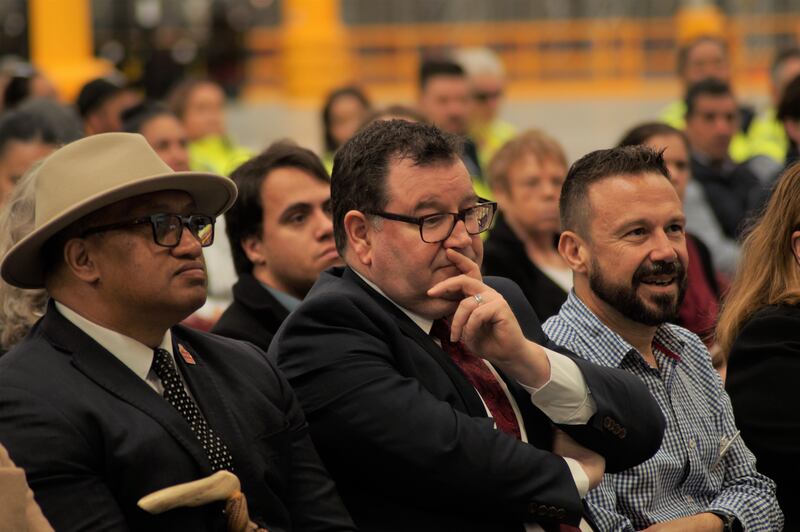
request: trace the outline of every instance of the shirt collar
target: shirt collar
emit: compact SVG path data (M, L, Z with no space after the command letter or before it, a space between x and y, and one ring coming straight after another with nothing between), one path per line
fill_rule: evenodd
M410 311L396 303L383 292L380 288L357 271L351 268L352 271L357 275L369 286L393 304L412 320L416 325L420 327L426 334L430 334L433 324L433 320L430 320Z
M153 349L127 336L99 325L87 319L58 301L55 302L56 309L68 320L117 358L143 380L145 380L151 368L154 354ZM159 347L173 355L171 332L168 328Z
M289 294L272 287L262 282L261 285L274 296L276 300L290 312L294 311L302 302L301 300Z
M578 337L591 338L593 342L599 342L603 345L603 350L593 350L601 364L619 368L624 358L632 352L642 355L620 335L611 329L596 316L575 293L573 288L569 293L567 300L561 308L559 315L576 330ZM673 355L676 360L680 361L678 354L684 349L684 342L671 330L672 324L661 324L656 330L654 337L654 344L659 344Z

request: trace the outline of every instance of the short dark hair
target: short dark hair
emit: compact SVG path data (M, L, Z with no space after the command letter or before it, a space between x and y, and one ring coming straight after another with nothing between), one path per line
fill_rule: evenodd
M690 86L687 91L685 97L686 113L686 117L691 116L695 109L697 100L700 96L709 95L713 97L734 96L731 88L729 84L713 78L710 78L700 81Z
M604 179L616 176L636 176L646 173L656 173L669 179L669 174L661 152L643 145L633 145L590 152L579 159L570 167L562 187L559 205L561 227L562 231L569 230L588 237L586 220L589 213L588 196L588 189L590 185Z
M335 157L331 181L331 196L334 233L337 249L343 256L347 240L344 224L345 214L352 210L366 212L383 210L389 200L386 191L386 180L391 162L407 159L417 166L428 166L458 160L462 148L461 141L458 137L444 132L431 124L395 119L391 120L379 120L367 125L339 149Z
M81 88L76 101L76 105L80 115L84 119L100 108L104 104L111 99L123 92L124 88L104 78L98 78L88 82Z
M354 86L349 86L336 89L331 92L326 99L322 111L322 118L324 134L325 149L332 154L339 147L336 142L331 133L331 113L333 106L338 99L345 97L352 97L357 99L363 106L367 110L371 109L371 105L368 99L362 90Z
M776 115L779 120L783 121L788 119L795 120L800 119L800 75L797 75L786 87L779 103Z
M689 149L689 143L688 139L683 131L661 122L646 122L637 125L627 131L617 145L618 147L629 146L644 144L649 139L656 136L663 136L674 135L681 138L688 151Z
M424 90L429 80L434 77L443 76L466 78L466 73L462 66L455 62L450 60L440 59L430 59L422 62L420 66L419 75L419 86L421 90Z
M230 177L237 186L239 192L236 203L225 213L226 230L230 243L235 270L239 275L252 272L253 264L247 257L241 246L242 239L252 236L260 236L262 229L264 207L261 200L261 187L270 172L277 169L289 167L298 169L325 183L330 183L330 178L318 156L311 151L288 140L282 140L274 143L261 153L247 161L234 170Z
M157 117L166 115L178 118L173 112L162 103L158 102L147 101L142 102L124 110L121 115L124 132L135 133L140 133L143 127L151 120Z
M55 131L46 121L36 114L25 111L17 110L5 112L0 119L0 157L2 157L9 143L13 141L26 142L38 141L47 144L57 144L57 137Z
M703 35L695 38L680 47L677 58L677 72L682 75L688 63L688 58L692 51L697 45L708 42L714 43L720 46L720 47L726 55L729 49L726 41L719 37L708 35Z

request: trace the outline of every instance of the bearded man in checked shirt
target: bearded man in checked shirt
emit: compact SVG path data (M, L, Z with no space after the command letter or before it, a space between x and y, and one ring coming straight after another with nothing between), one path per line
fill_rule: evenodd
M781 530L784 520L775 496L775 483L757 472L755 459L736 429L730 402L703 343L695 334L673 324L686 290L686 279L691 270L687 254L682 207L660 153L641 145L591 152L574 163L564 183L560 199L561 235L558 250L574 272L574 288L559 313L546 322L543 328L553 341L597 364L624 369L642 378L659 404L666 419L666 432L658 454L640 465L617 474L608 474L587 496L588 512L601 531L666 531Z

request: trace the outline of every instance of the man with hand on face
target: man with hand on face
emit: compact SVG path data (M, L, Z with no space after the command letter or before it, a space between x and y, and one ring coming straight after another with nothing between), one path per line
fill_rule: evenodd
M140 498L160 489L197 480L224 469L236 473L248 502L250 520L271 531L353 530L351 521L313 447L301 409L288 384L260 350L251 345L175 325L202 305L206 297L206 277L202 249L214 241L214 218L229 208L236 198L236 186L224 176L195 172L173 172L138 134L114 133L97 135L66 145L36 168L35 227L4 256L0 269L4 281L23 288L46 288L52 298L45 314L24 340L0 359L0 439L17 465L23 469L45 516L57 531L88 530L219 531L226 521L219 503L182 508L151 516L136 505Z
M608 471L619 471L648 459L661 442L662 417L641 381L620 371L602 368L554 351L519 288L506 278L481 278L482 242L479 234L490 227L496 206L475 196L456 140L432 125L392 120L373 122L346 143L336 154L331 189L335 239L347 267L325 271L301 305L288 317L270 345L269 356L277 360L302 402L315 443L361 531L508 531L573 529L582 524L582 495Z
M239 190L238 202L226 213L227 230L239 279L233 288L234 302L223 314L211 332L248 341L266 350L276 332L288 314L298 306L323 270L342 263L335 246L331 218L330 179L320 159L308 149L284 141L275 143L264 152L236 169L231 176Z
M600 530L673 530L677 531L780 530L783 518L775 497L775 484L755 470L755 459L742 440L735 425L730 403L703 341L688 330L669 323L676 319L686 285L687 255L682 207L661 154L644 145L595 151L578 160L569 171L560 197L561 235L558 249L574 272L574 288L558 314L546 322L544 328L550 338L591 362L628 371L645 383L658 402L667 422L662 447L653 458L634 468L606 476L587 497L589 514Z

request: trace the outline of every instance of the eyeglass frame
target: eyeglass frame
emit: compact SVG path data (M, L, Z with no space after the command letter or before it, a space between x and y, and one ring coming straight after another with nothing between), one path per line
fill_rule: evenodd
M459 220L463 222L468 234L473 235L480 234L490 229L494 221L494 218L497 212L497 203L482 198L478 198L479 203L471 207L459 210L458 212L439 212L419 217L415 217L382 211L368 211L364 213L373 216L377 216L385 219L398 221L419 226L420 237L423 242L434 244L442 242L449 239ZM425 240L423 236L423 224L426 219L436 216L441 216L444 215L450 215L454 218L450 229L445 237L439 240L432 242ZM492 210L490 215L491 219L487 227L477 233L473 233L466 229L466 213L474 208L491 206Z
M151 227L153 242L157 245L168 248L174 248L179 246L183 235L184 228L189 228L189 224L193 217L204 217L209 219L212 233L210 242L204 245L198 236L190 228L190 232L198 241L202 247L207 247L213 244L215 235L215 217L209 215L196 213L188 215L184 215L172 213L155 213L150 215L138 217L131 220L98 226L89 228L81 232L80 237L83 238L90 235L120 229L126 229L140 225L149 224ZM179 218L180 222L180 228L176 243L171 245L164 244L158 241L156 230L156 218L162 216L173 216Z

